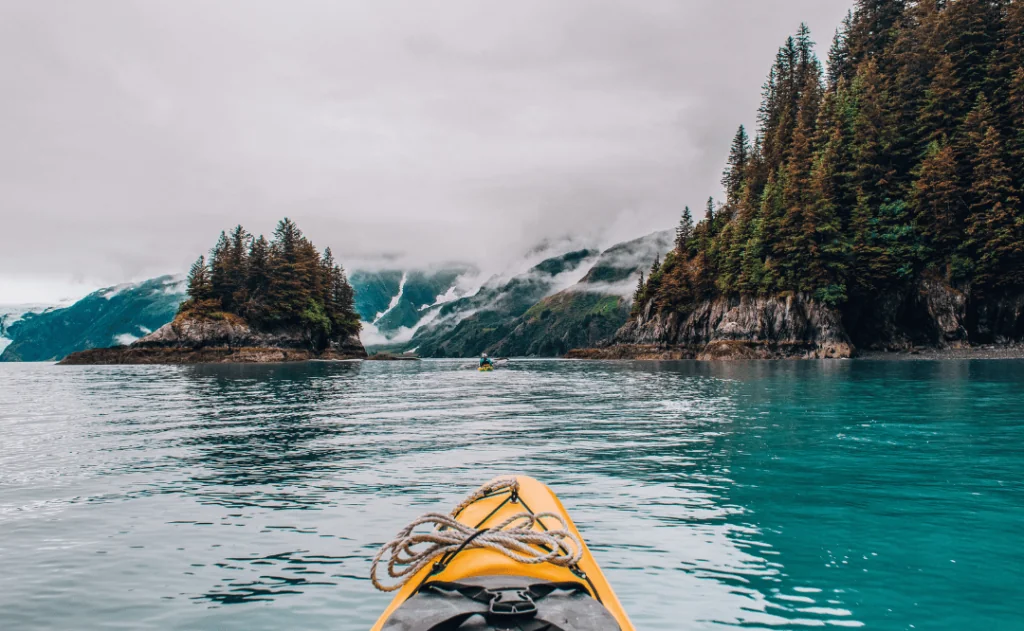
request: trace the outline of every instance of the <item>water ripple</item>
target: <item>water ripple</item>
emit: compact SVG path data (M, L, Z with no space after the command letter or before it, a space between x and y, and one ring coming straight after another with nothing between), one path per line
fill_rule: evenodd
M1024 520L1024 391L1024 362L656 364L525 361L487 375L460 369L461 361L413 363L312 363L292 366L80 367L0 364L0 552L7 569L0 577L0 611L13 629L61 629L117 627L176 629L367 628L389 600L366 582L368 564L377 547L417 513L449 506L476 485L496 475L517 471L540 478L557 489L640 629L854 627L959 629L1024 627L1013 603L1021 602L1019 526Z

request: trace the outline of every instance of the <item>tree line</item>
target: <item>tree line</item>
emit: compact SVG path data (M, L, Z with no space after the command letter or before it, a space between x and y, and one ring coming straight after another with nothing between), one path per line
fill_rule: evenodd
M321 254L290 219L285 218L278 223L270 242L264 236L255 237L239 225L228 233L222 232L209 257L201 256L192 266L187 279L188 300L181 305L178 313L199 317L221 317L231 314L244 318L250 325L263 330L298 328L304 330L315 345L323 348L333 339L340 339L360 331L360 321L354 305L354 291L341 265L336 262L329 247Z
M1024 288L1024 53L1024 0L859 0L834 37L826 69L819 61L806 24L780 48L765 84L754 139L741 126L733 139L723 180L725 201L708 200L705 217L695 225L688 207L680 220L675 249L642 276L634 297L635 311L652 302L657 309L682 309L714 295L771 295L800 291L832 306L872 299L930 276L982 298Z

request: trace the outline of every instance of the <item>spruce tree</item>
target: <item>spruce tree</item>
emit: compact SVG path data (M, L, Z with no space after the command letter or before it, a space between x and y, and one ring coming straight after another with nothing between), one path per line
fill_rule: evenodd
M1006 126L1008 137L1007 147L1008 163L1012 173L1016 174L1016 184L1018 191L1024 191L1024 66L1014 71L1010 86L1007 118L1008 122Z
M882 77L884 91L888 94L889 124L895 131L892 135L892 144L888 149L893 167L890 197L907 199L912 193L914 172L930 142L942 135L934 136L920 121L927 100L933 71L937 68L942 51L935 34L938 8L934 0L922 0L906 10L901 27L897 29L887 54L891 58L888 73Z
M827 75L828 87L831 91L837 89L841 80L852 81L853 73L848 38L853 20L853 15L851 10L846 16L840 28L836 30L828 57L828 70Z
M987 93L990 97L992 86L989 75L999 44L1002 27L1001 2L992 0L957 0L949 3L941 13L944 33L946 37L945 48L951 59L955 73L963 89L965 102L972 103L982 94Z
M797 289L814 293L816 298L833 306L845 302L850 249L845 237L839 212L837 191L840 181L837 174L843 150L843 138L839 129L832 128L832 137L824 138L815 156L810 178L807 210L804 215L803 233L808 242L806 269L800 273L801 282ZM823 110L821 128L830 129L826 122L830 115Z
M807 76L807 84L803 89L798 115L799 122L792 138L789 159L783 170L782 193L784 208L782 216L778 218L773 253L779 269L781 286L786 289L801 289L806 283L802 282L812 255L814 235L807 231L807 212L812 202L810 182L814 153L813 143L821 98L820 76L812 74Z
M722 183L726 190L728 203L734 203L738 202L746 177L750 155L750 144L745 128L741 125L733 139L725 172L723 176Z
M965 248L975 263L975 280L982 291L1004 287L1021 287L1024 283L1024 217L1021 212L1019 196L1013 185L1011 175L1003 159L1003 146L997 130L990 125L977 148L971 191L973 200L967 232L968 237Z
M643 299L645 284L645 279L643 269L640 272L638 283L633 295L634 309L638 309Z
M919 121L920 128L918 136L928 145L944 138L951 138L955 136L958 125L966 113L965 98L955 71L952 59L948 54L941 54L931 71L929 86L926 91Z
M969 206L973 206L971 186L974 171L978 164L978 149L982 144L989 128L996 127L997 123L994 111L985 95L980 94L973 108L964 120L957 132L954 143L954 149L957 153L961 188Z
M193 264L190 269L187 279L187 292L190 300L196 303L206 301L212 298L213 292L209 269L206 264L205 257L201 255Z
M851 63L857 66L869 60L880 58L894 37L896 27L902 18L907 6L906 0L857 0L848 36L849 52Z
M302 314L306 310L313 295L309 287L308 276L311 271L308 267L304 245L305 240L300 230L290 219L286 218L278 223L271 246L270 268L271 278L267 294L269 309L267 316L270 320L283 325L300 323Z
M933 142L919 169L912 202L916 222L926 243L933 254L933 259L939 266L947 266L963 236L966 209L957 178L957 162L952 148L945 143Z
M244 315L256 323L261 323L267 319L267 295L271 279L270 243L261 234L258 238L251 240L248 256L248 271L245 285L246 293L246 298L244 306Z
M224 308L230 311L244 304L246 299L246 286L249 272L248 268L249 264L248 257L251 236L241 225L237 225L228 236L228 246L225 258L227 283L225 290L229 292L224 298Z
M230 303L231 297L234 290L230 268L230 243L225 232L221 232L219 237L210 255L210 272L212 291L212 298L218 301L223 306Z
M687 252L689 244L693 236L694 226L690 208L686 206L682 214L679 225L676 230L675 248L678 253L683 254Z
M1012 106L1012 92L1017 72L1024 69L1024 2L1016 0L1005 5L1002 29L998 36L999 42L992 59L988 80L992 101L996 106L1003 126L1001 131L1005 138L1009 138L1014 128L1014 121L1009 111Z
M332 286L333 290L332 303L334 310L332 318L339 331L348 334L355 334L359 332L361 325L358 315L355 310L355 293L342 266L336 264L332 273Z

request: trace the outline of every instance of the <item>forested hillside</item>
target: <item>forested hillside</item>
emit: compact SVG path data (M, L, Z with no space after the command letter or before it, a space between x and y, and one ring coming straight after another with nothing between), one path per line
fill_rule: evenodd
M833 39L826 67L818 60L811 34L805 26L782 46L768 76L753 138L741 126L732 144L723 181L727 196L722 203L708 202L706 217L694 226L687 210L680 224L676 246L637 289L634 313L640 327L664 314L686 315L708 300L794 296L815 308L836 310L853 342L863 346L897 347L913 343L985 342L1023 336L1020 295L1024 289L1024 210L1020 199L1024 180L1024 0L860 0Z

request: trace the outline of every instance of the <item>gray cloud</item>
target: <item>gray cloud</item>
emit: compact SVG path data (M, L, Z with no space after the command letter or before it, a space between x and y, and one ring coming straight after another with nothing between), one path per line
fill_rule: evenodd
M762 82L778 45L805 20L825 47L851 0L522 0L511 2L468 0L342 2L335 0L90 0L7 0L0 9L0 302L42 298L38 289L108 284L181 270L210 244L218 231L239 222L256 232L270 232L277 218L288 214L321 246L330 245L349 266L386 255L423 262L457 259L500 265L540 242L571 236L600 245L671 225L684 202L698 208L717 185L727 145L738 123L752 124Z

